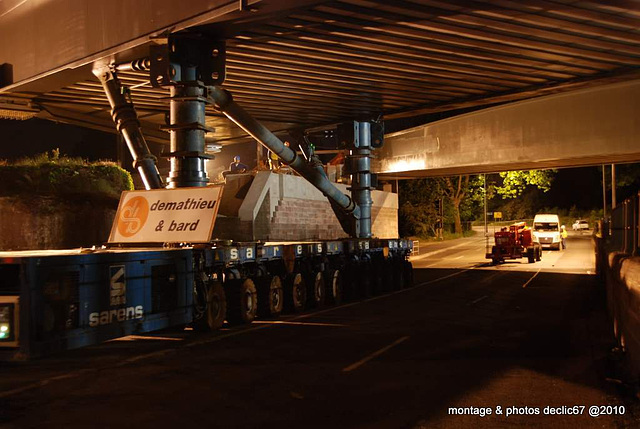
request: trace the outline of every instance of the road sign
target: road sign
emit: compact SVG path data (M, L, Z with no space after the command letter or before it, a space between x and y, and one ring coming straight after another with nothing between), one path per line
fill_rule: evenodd
M494 212L493 215L494 219L502 219L502 212Z
M121 198L112 229L109 243L157 243L186 242L195 243L208 242L211 238L222 190L222 186L209 186L194 188L181 188L169 190L153 190L124 192Z

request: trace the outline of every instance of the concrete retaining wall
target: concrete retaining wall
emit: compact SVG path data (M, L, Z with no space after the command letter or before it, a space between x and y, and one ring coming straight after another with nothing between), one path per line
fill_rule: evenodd
M606 286L607 301L608 309L613 325L613 333L618 346L625 351L624 371L631 382L640 382L640 257L618 252L602 252L607 261L603 261L603 275Z
M322 193L299 176L272 173L267 171L257 172L244 199L237 212L237 217L218 217L213 236L219 238L230 238L238 240L298 240L342 238L346 236L332 210L329 203ZM398 237L398 203L397 194L380 191L373 191L372 226L373 235L380 238ZM342 191L349 194L346 185L336 184ZM230 190L236 188L230 183Z
M117 206L117 202L109 201L93 201L80 199L72 201L51 197L29 197L28 199L19 197L0 197L0 250L21 250L54 249L81 247L87 247L101 244L107 241Z

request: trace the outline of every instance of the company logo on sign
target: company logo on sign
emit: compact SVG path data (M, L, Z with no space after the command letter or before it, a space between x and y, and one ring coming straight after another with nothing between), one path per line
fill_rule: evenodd
M138 197L134 197L127 201L120 211L117 221L118 232L125 237L130 237L136 234L146 223L149 213L149 205L146 198L139 196Z
M125 270L125 266L110 266L110 305L113 306L123 305L126 304L126 293Z
M89 315L89 326L94 327L111 324L111 323L120 322L137 319L142 319L144 316L144 308L140 304L139 306L107 310L100 312L94 312Z
M210 241L222 193L222 186L207 186L198 188L160 189L156 190L123 192L108 242L113 243L202 243Z

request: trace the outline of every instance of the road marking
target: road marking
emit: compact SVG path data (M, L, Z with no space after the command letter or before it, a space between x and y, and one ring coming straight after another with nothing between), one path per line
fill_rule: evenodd
M302 322L295 322L283 320L277 320L269 321L257 320L252 323L259 324L273 324L303 326L309 326L332 327L345 327L348 326L344 324L326 323Z
M22 393L26 391L42 387L48 384L53 381L68 379L77 377L92 370L84 369L48 378L35 383L29 384L25 386L2 392L0 392L0 399Z
M168 341L184 341L184 338L167 337L153 336L130 335L128 336L122 337L106 341L108 342L131 341L145 340Z
M528 284L532 282L535 277L541 272L542 268L541 268L522 286L522 288L526 288Z
M487 296L489 295L484 295L486 296L483 296L473 301L469 304L467 305L473 305L489 297Z
M349 372L354 370L365 364L371 360L384 353L390 349L396 346L410 338L409 336L404 336L390 344L378 350L353 364L346 367L342 369L342 372Z

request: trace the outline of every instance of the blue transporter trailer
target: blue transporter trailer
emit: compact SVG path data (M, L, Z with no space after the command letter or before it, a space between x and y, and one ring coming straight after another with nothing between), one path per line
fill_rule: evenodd
M372 152L383 145L383 126L378 121L354 121L338 126L334 146L348 152L345 164L351 176L350 196L343 193L328 180L320 160L311 153L300 156L245 111L221 85L225 77L224 43L190 32L172 34L150 47L149 56L124 64L97 62L93 69L107 96L114 122L128 147L148 191L123 193L108 247L85 251L0 253L0 330L5 329L6 337L0 337L0 348L9 354L31 356L94 344L124 335L191 323L196 330L215 330L225 323L250 323L259 313L274 318L284 310L293 311L363 297L412 284L412 267L408 260L412 242L397 239L381 240L371 236L371 192L377 179L371 173ZM217 206L194 196L217 192L209 185L205 167L205 133L213 131L205 124L205 107L211 104L325 195L349 239L328 241L267 243L210 241ZM149 80L154 87L169 89L170 112L166 129L170 135L171 170L166 188L143 136L128 89L119 84L119 71L149 72ZM183 216L181 222L167 216ZM190 216L201 209L200 217ZM158 247L148 248L150 241Z
M42 251L0 252L0 356L4 359L23 359L96 344L115 338L173 327L191 325L198 331L220 328L225 320L236 324L252 322L256 316L277 317L282 311L295 312L387 292L411 284L411 266L406 260L412 242L404 240L345 240L301 243L211 243L205 246L164 249L90 249Z

